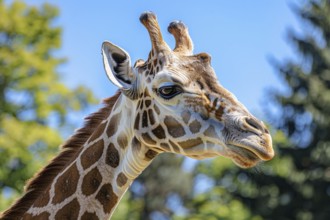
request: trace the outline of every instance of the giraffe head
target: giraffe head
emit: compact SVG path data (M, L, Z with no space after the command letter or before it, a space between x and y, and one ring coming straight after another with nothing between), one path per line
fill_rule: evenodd
M213 157L221 155L230 158L238 165L242 167L252 167L260 161L270 160L274 155L271 137L265 125L251 114L236 98L218 82L216 75L211 65L211 57L206 53L193 54L193 45L185 25L180 22L172 22L167 29L174 36L176 43L174 50L170 49L163 39L156 17L153 13L148 12L141 15L140 20L149 32L152 48L147 61L138 60L132 67L129 54L119 47L109 42L104 42L102 46L102 52L105 69L108 77L123 93L132 109L132 128L135 137L151 149L157 152L173 152L198 159Z

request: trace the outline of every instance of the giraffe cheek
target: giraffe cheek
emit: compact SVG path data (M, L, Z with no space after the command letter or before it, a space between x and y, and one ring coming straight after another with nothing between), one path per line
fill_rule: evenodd
M182 112L181 115L182 118L186 125L187 124L188 124L191 117L191 112L187 110L186 110Z
M191 132L191 133L195 134L199 132L202 126L200 122L195 119L196 120L192 121L189 125L189 128Z
M184 136L186 133L183 127L177 120L170 116L166 116L164 120L165 125L169 134L173 137L176 138Z
M220 139L220 138L217 134L215 128L215 126L214 125L210 125L204 132L204 135L210 138ZM223 126L220 127L223 129Z

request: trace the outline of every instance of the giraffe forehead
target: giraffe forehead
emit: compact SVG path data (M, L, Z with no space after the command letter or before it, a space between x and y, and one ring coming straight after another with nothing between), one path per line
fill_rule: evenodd
M171 52L165 54L161 53L159 54L153 55L152 50L149 55L148 60L144 62L140 59L136 61L134 67L137 68L139 73L158 74L161 70L166 69L173 70L173 72L178 72L197 73L202 71L202 69L206 69L210 67L210 63L200 58L202 56L199 54L190 56L186 56ZM208 57L210 56L205 53L202 53Z
M239 103L235 96L223 87L219 82L214 71L209 62L207 62L199 57L202 55L183 56L170 55L166 57L158 56L149 57L147 61L139 66L139 70L146 78L147 87L149 91L164 86L174 84L180 85L186 92L198 94L198 98L195 97L185 96L185 100L191 105L201 105L209 109L216 107L222 110L227 109L235 109L235 106L240 107ZM218 102L222 101L221 105L215 103L214 100Z

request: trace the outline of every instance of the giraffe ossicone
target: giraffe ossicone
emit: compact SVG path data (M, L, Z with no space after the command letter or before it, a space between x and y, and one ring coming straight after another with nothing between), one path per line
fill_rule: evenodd
M147 61L139 60L132 66L129 54L124 50L108 41L102 44L102 53L105 71L109 79L119 90L115 96L105 100L105 107L87 118L85 126L76 132L63 146L62 152L56 157L28 183L25 194L3 213L0 219L108 219L114 211L121 198L133 181L150 163L161 152L171 152L198 159L222 156L230 158L238 165L245 168L251 167L262 161L270 160L274 155L271 137L265 125L257 119L228 91L220 85L211 66L211 58L207 53L193 54L193 44L186 26L181 22L172 22L167 29L175 38L176 44L173 50L164 42L156 17L153 13L148 12L141 15L140 20L149 32L152 48Z

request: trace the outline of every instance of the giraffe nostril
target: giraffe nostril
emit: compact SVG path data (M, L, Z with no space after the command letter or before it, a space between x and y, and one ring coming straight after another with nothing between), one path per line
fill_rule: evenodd
M252 118L248 117L250 118L245 118L245 121L251 126L259 130L261 130L262 126L261 123L259 123L256 119Z
M245 116L243 125L245 129L258 135L259 135L263 133L267 133L267 130L262 122L257 120L257 119L250 117L246 117Z

